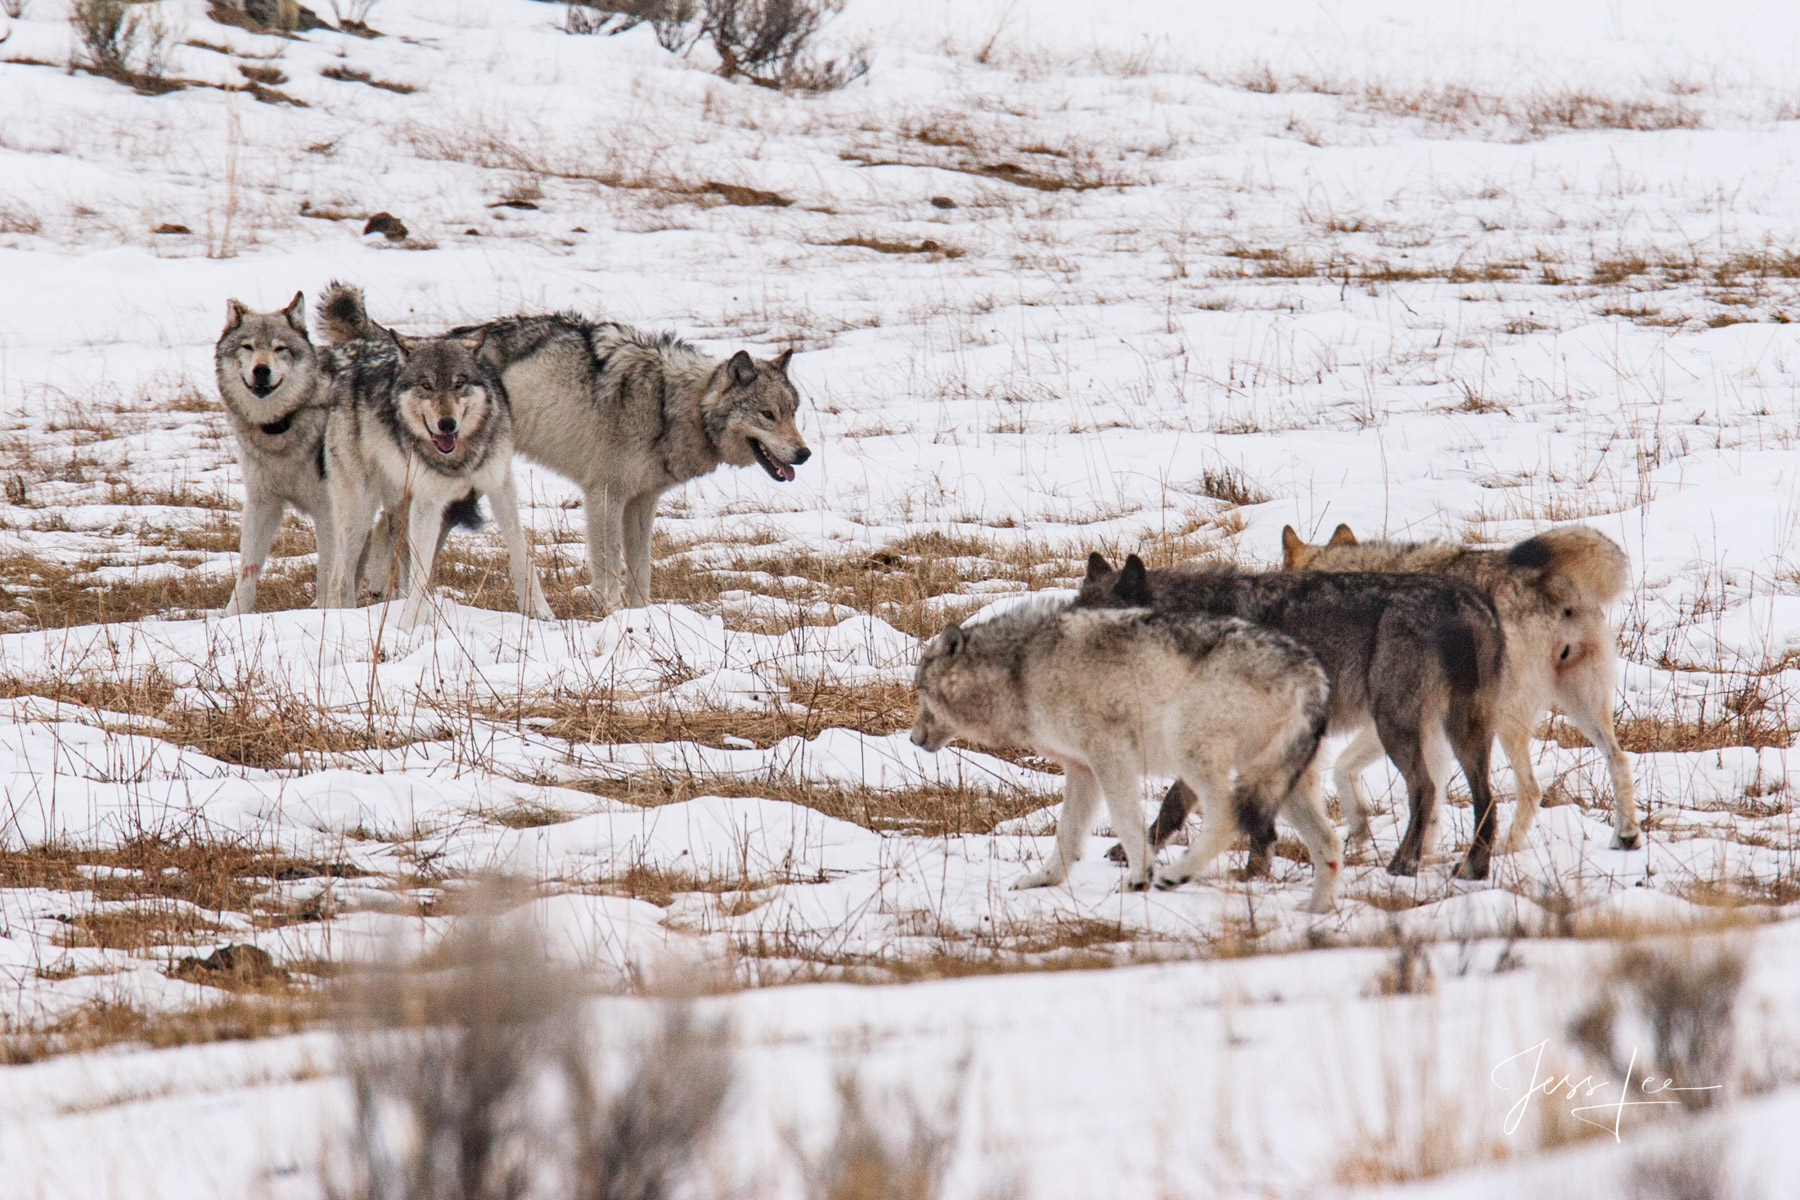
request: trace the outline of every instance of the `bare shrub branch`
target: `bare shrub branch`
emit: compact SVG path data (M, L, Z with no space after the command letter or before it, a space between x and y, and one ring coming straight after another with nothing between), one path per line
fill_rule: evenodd
M130 0L74 0L69 18L77 39L76 56L71 65L148 92L172 90L182 85L166 78L171 54L179 41L179 32L167 18L159 0L143 3Z

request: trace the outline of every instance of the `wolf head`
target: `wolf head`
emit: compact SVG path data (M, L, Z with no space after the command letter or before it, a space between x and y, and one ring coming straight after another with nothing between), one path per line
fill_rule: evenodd
M1284 526L1282 534L1283 570L1303 570L1308 568L1324 547L1357 544L1356 536L1347 524L1339 523L1328 541L1321 546L1312 545L1303 541L1292 526Z
M794 422L799 398L786 372L794 351L788 349L771 361L757 361L741 350L717 369L702 405L708 431L724 462L737 466L760 465L775 480L787 483L795 478L794 467L807 461L811 454Z
M986 678L992 671L969 646L969 639L959 625L952 622L927 647L915 673L918 713L910 737L914 745L934 754L955 736L973 736L978 740L986 722L982 720L983 712L993 712L992 681Z
M270 401L270 408L279 408L286 393L299 392L312 382L316 360L315 351L305 329L304 294L297 292L286 309L270 313L254 313L235 298L228 302L228 322L215 347L215 364L221 388L229 395L246 393L258 401Z
M395 402L402 428L410 437L431 444L437 462L451 464L462 462L468 440L490 422L495 401L491 370L478 357L486 336L483 330L462 337L418 339L396 335L392 338L401 360L394 387Z

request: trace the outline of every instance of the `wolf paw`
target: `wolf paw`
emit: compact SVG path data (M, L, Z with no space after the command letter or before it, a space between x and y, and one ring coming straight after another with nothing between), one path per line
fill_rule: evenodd
M1416 876L1418 869L1418 860L1416 856L1406 857L1397 852L1387 865L1386 870L1390 875L1407 877Z
M1017 879L1011 886L1011 890L1026 890L1056 885L1062 881L1046 870L1032 871Z
M1335 907L1334 898L1313 896L1306 902L1299 906L1299 911L1303 913L1319 915L1331 913Z
M1156 887L1160 890L1171 890L1182 886L1190 881L1193 877L1192 872L1170 869L1159 873L1155 881Z
M1128 877L1120 883L1120 890L1126 892L1143 892L1149 889L1151 882L1148 877Z
M1629 834L1615 830L1611 843L1611 848L1617 850L1636 850L1642 848L1642 836L1640 830L1633 829Z
M1489 874L1489 863L1485 857L1478 861L1472 855L1463 860L1455 872L1455 879L1473 881L1486 880Z

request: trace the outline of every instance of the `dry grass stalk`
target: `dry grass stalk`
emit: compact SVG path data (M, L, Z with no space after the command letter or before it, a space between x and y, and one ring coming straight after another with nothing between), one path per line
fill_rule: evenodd
M593 1072L591 1046L581 1033L577 981L542 957L537 931L521 918L503 916L502 906L520 896L491 881L476 892L458 929L420 971L380 970L348 992L343 1027L357 1105L346 1180L337 1181L331 1193L346 1200L514 1200L548 1184L579 1200L662 1200L681 1187L721 1112L733 1075L724 1031L700 1027L682 1010L666 1018L622 1088L604 1089Z

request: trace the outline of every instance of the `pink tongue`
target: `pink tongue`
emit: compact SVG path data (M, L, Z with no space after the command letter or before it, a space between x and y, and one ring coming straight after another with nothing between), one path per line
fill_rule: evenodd
M456 439L454 435L433 434L431 439L433 443L441 453L448 454L454 451L456 443Z
M776 461L775 465L783 481L792 481L796 478L796 473L793 467L787 464Z

